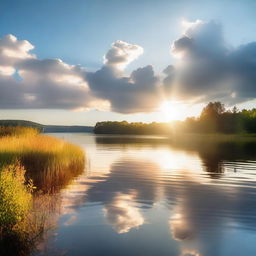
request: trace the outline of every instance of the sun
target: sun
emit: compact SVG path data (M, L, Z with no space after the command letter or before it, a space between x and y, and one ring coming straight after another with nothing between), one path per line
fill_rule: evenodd
M159 111L162 116L163 121L167 122L177 120L181 120L185 118L186 116L186 105L176 101L164 101L160 106Z

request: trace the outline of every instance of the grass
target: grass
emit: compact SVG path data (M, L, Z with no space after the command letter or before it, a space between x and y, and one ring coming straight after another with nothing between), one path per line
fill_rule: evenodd
M65 185L75 176L81 174L84 169L85 159L84 152L81 148L70 143L65 142L64 140L38 134L36 130L32 128L12 127L0 128L0 134L9 134L4 136L0 137L0 162L2 166L12 163L18 159L26 170L26 177L32 179L35 185L41 190L48 192Z
M22 127L4 126L0 126L0 137L11 136L34 136L38 134L39 132L40 131L34 128L26 127Z

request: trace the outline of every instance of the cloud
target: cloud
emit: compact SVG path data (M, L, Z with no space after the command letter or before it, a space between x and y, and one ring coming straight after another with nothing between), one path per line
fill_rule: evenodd
M228 56L229 50L224 41L222 34L222 29L221 25L212 21L207 23L200 21L196 21L195 23L191 23L189 27L182 36L173 42L171 51L174 56L178 57L178 62L173 71L168 73L167 74L163 81L163 85L166 91L184 100L206 101L206 98L215 97L219 97L220 93L225 96L230 92L230 88L225 87L225 81L228 70Z
M160 78L154 74L153 66L149 65L135 70L129 75L124 75L123 70L129 63L137 58L143 53L143 48L137 45L133 45L122 41L117 41L112 44L111 48L104 57L104 64L102 68L95 72L87 72L86 77L89 86L94 96L104 100L108 100L110 103L112 111L123 113L148 112L156 111L161 101L160 92Z
M227 103L234 103L249 100L255 98L256 94L256 89L255 85L256 77L256 43L251 43L235 48L230 47L225 41L223 36L222 27L220 24L213 21L207 22L198 21L190 23L185 32L182 36L173 42L171 52L174 56L178 58L178 62L172 70L165 73L165 77L163 80L163 86L166 93L184 100L198 102L206 102L210 100L222 100Z
M256 41L235 48L229 47L224 38L221 24L213 21L208 22L198 21L186 23L186 29L182 35L172 43L171 52L178 59L176 63L165 68L162 75L155 74L154 69L151 65L140 67L128 74L124 71L128 64L135 60L144 52L141 46L121 41L114 42L104 56L102 67L92 73L78 65L70 65L59 59L40 59L34 54L30 52L35 48L31 43L25 40L18 40L14 35L6 35L0 39L0 108L24 109L28 108L35 109L70 109L75 110L96 108L100 110L109 110L127 114L132 113L157 111L162 101L171 98L182 101L197 103L207 102L211 100L220 100L225 103L234 104L250 100L256 98Z
M143 55L143 48L137 45L130 44L126 42L119 40L118 40L111 45L111 49L108 51L104 57L104 64L108 66L113 66L114 68L123 69L131 62L138 58L142 53Z
M93 99L89 92L89 89L85 80L84 79L82 69L78 66L72 66L65 63L58 59L46 59L42 60L34 59L32 60L28 60L19 64L19 74L22 78L22 83L26 85L27 91L31 97L30 103L31 107L40 108L53 108L74 109L82 107L89 107L92 100Z
M19 40L14 36L10 34L6 35L2 38L0 38L0 76L9 76L14 74L15 73L15 69L14 65L21 61L25 59L31 59L35 58L35 55L29 53L29 51L33 49L35 47L27 41L25 40Z
M93 73L87 73L87 80L90 88L94 96L99 98L104 99L109 101L111 105L111 110L114 111L123 113L146 112L150 112L156 110L161 101L159 87L158 88L159 79L154 73L152 66L151 65L138 69L132 72L130 76L117 76L114 69L104 66L99 70Z
M243 101L247 99L251 99L256 97L256 42L252 42L241 46L230 54L230 60L231 66L233 73L233 78L232 82L233 82L234 93L236 96L237 100Z
M29 53L34 47L32 44L25 40L17 40L17 38L13 35L9 34L0 39L0 64L4 66L12 65L13 64L23 59L26 59L35 58L35 55Z
M117 41L112 44L111 48L104 57L104 62L102 68L95 72L86 72L85 69L77 65L70 65L58 59L39 59L30 51L35 48L32 44L24 40L18 40L14 35L8 35L0 39L0 108L12 108L59 109L85 109L96 108L105 110L110 108L114 111L123 113L146 112L155 110L160 101L158 97L158 85L159 79L154 73L152 66L148 66L135 70L129 76L123 73L124 68L143 53L143 48L123 41Z
M45 108L52 109L56 108L65 109L73 109L81 107L89 107L94 98L88 93L89 89L84 77L82 68L79 66L73 66L65 63L58 59L46 59L40 60L34 55L29 52L35 47L26 40L18 40L14 35L8 35L0 39L0 108L5 109L3 108L15 109L19 108L23 109L30 108Z

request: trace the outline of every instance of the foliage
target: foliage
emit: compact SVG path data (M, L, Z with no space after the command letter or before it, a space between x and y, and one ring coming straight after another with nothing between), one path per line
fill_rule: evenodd
M30 127L36 129L40 131L43 129L43 125L42 125L38 123L33 122L25 120L0 120L0 127Z
M245 110L240 111L235 107L231 110L226 110L224 105L220 102L210 102L203 110L199 118L189 118L179 124L179 130L184 132L203 133L256 133L256 109L249 110Z
M17 164L10 165L3 168L0 172L0 223L1 231L4 232L13 228L18 224L24 220L31 206L31 198L32 200L31 191L31 183L25 185L25 176L24 178L25 170L20 164L16 163Z
M31 180L26 181L25 176L25 170L18 161L14 164L3 167L0 171L0 256L11 255L22 256L29 255L35 250L36 246L43 238L44 233L54 227L56 207L59 201L57 197L48 194L36 193L31 193L35 190Z
M29 121L23 120L0 120L0 127L30 127L36 129L41 132L51 133L62 132L91 132L93 131L93 127L89 126L79 126L55 125L45 125Z
M201 118L208 118L217 116L223 114L225 111L225 107L223 103L219 102L211 102L207 104L203 109L201 113Z
M138 122L129 123L125 121L119 122L115 122L107 121L105 122L97 122L95 127L94 129L94 133L99 134L146 134L165 135L169 135L170 133L170 125L166 123L157 123L155 122L147 124L146 123Z

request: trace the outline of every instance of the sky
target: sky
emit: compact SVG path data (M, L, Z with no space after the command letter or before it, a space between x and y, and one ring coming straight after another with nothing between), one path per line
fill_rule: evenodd
M204 105L210 101L222 100L228 106L234 106L250 108L255 106L256 87L255 83L256 73L256 20L255 14L256 1L236 0L209 1L189 0L170 1L164 0L153 1L149 0L140 1L106 0L97 1L79 0L72 1L68 0L0 0L0 119L24 119L46 124L67 124L94 125L97 121L110 120L121 120L149 122L154 121L167 121L175 119L183 119L189 116L198 115Z

